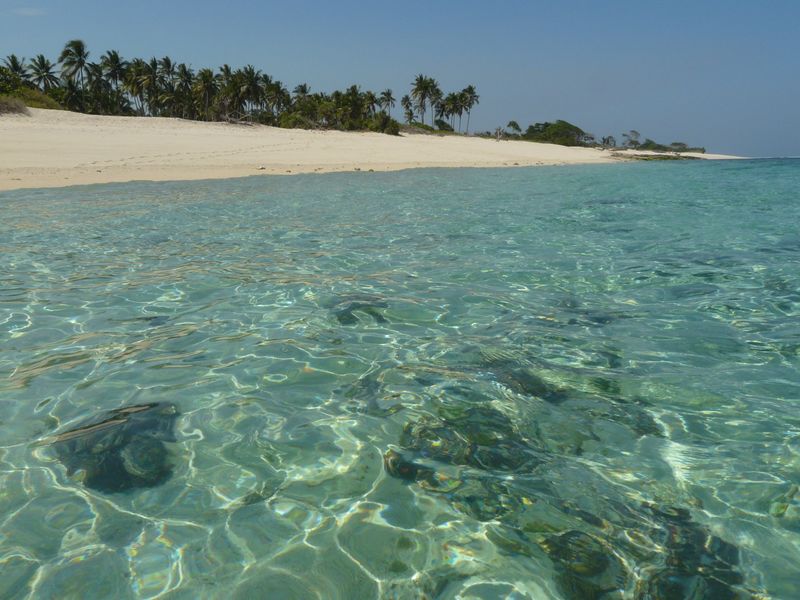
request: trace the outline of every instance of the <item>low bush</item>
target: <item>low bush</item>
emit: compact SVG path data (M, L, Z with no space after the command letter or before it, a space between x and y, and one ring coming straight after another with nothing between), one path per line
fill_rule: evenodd
M368 123L368 127L370 131L380 132L390 135L399 135L400 131L400 125L397 121L393 119L387 114L383 112L378 112L372 117Z
M24 102L18 98L4 95L0 97L0 115L5 114L28 114L28 110Z
M62 109L62 106L50 96L44 94L37 89L26 87L21 87L11 93L10 95L21 100L27 106L33 108L57 110Z
M17 89L23 85L22 80L15 74L6 67L0 66L0 94L8 94Z
M436 119L435 124L439 131L450 132L454 131L453 127L443 119Z

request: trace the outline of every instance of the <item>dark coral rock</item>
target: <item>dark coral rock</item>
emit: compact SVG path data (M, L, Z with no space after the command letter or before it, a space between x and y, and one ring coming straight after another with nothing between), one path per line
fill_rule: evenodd
M692 520L688 510L682 508L646 506L653 516L663 524L663 530L656 536L667 551L664 568L646 582L638 597L649 600L660 600L670 598L712 598L722 600L731 600L750 597L739 586L745 581L738 569L740 551L735 546L711 534L706 528Z
M472 406L464 409L451 407L440 411L441 418L426 417L405 426L400 442L402 447L427 458L454 465L470 466L489 471L514 471L534 466L540 462L534 451L515 429L508 416L488 406Z
M401 454L393 450L388 450L383 457L385 471L391 476L407 482L414 482L420 479L426 479L431 477L433 473L432 470L405 459Z
M379 296L365 295L356 295L348 297L336 299L331 307L333 314L339 323L345 325L354 325L360 322L355 312L359 312L369 315L378 323L384 324L388 322L378 309L385 309L389 306L387 302Z
M179 412L173 404L151 403L113 410L74 429L57 435L52 443L57 456L65 466L69 475L79 472L83 473L83 482L86 487L105 493L125 492L135 488L147 488L159 485L171 476L172 471L165 442L175 442L173 427Z
M598 599L609 597L611 593L624 589L626 582L626 572L622 563L609 547L597 539L583 532L572 530L559 535L549 537L540 544L559 570L556 579L560 589L566 598L585 599Z

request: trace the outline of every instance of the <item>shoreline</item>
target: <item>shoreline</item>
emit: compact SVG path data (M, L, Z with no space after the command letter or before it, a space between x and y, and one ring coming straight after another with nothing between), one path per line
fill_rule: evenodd
M476 137L427 135L421 134L394 136L377 133L284 129L260 125L247 125L183 120L174 118L102 116L52 110L30 109L30 115L2 115L0 122L0 191L139 181L178 181L233 178L260 175L280 175L364 171L393 171L420 168L479 168L618 163L629 161L614 155L620 151L507 140L499 141ZM729 155L706 154L694 156L703 159L739 159Z

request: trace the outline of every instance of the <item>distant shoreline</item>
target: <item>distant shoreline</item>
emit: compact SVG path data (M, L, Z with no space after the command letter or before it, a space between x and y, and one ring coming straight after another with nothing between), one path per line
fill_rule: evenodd
M322 173L354 171L388 171L430 167L500 167L611 163L652 153L561 146L532 142L497 141L478 137L425 135L389 136L377 133L284 129L259 125L240 125L159 117L127 117L90 115L65 111L30 109L30 115L0 115L0 190L58 187L97 183L215 179L272 174ZM731 159L740 157L714 154L687 155L702 159Z

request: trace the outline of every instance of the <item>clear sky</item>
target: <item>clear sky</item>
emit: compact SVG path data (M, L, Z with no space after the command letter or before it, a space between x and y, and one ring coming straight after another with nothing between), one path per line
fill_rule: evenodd
M40 52L54 60L68 39L83 38L95 60L107 49L117 49L126 57L168 56L196 67L253 64L291 87L305 81L315 90L329 90L355 84L378 91L391 87L399 99L418 72L435 77L445 92L476 84L481 102L473 113L473 128L487 130L516 119L523 128L532 122L564 118L599 136L635 129L660 142L682 141L705 146L710 151L759 156L800 156L800 0L406 0L402 2L357 2L349 0L136 0L128 3L111 0L0 0L0 57L12 53L29 58Z

